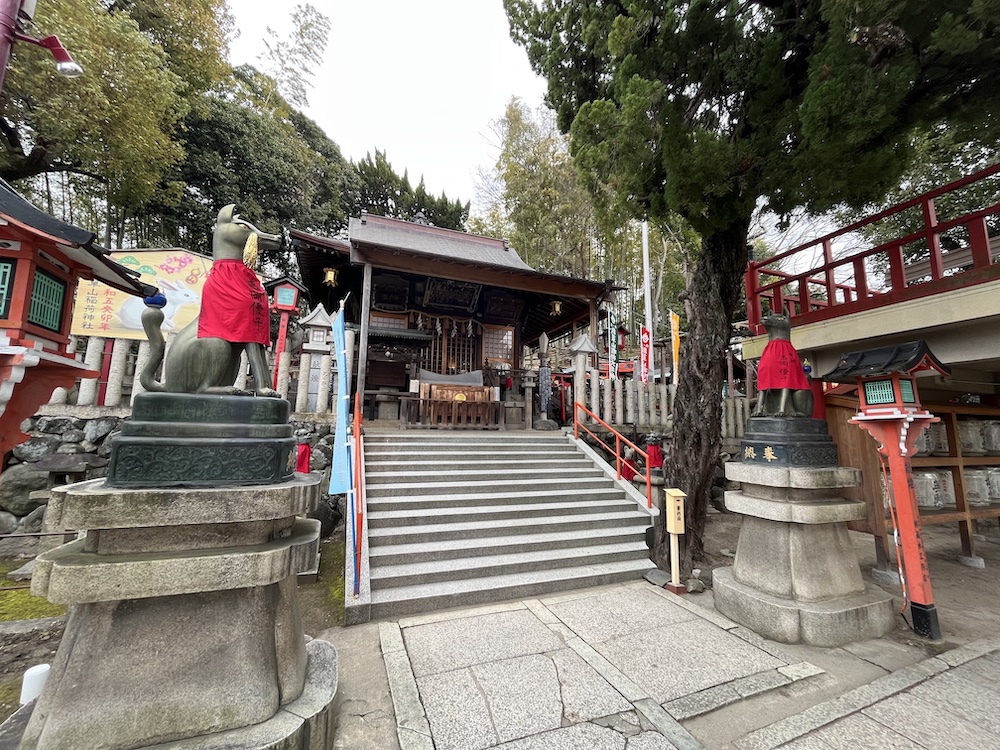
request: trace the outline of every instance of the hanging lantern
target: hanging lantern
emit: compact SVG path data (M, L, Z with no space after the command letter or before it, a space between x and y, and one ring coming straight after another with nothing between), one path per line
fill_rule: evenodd
M338 269L330 267L323 269L324 277L322 284L331 287L336 287L338 283Z
M551 300L551 309L550 316L558 316L562 314L562 300Z

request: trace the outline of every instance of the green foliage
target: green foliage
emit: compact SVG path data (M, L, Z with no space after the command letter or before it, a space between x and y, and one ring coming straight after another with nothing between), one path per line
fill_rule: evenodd
M315 69L321 64L331 28L329 19L310 3L296 5L292 13L293 29L288 39L281 39L272 27L267 27L268 38L264 41L267 51L266 70L277 83L277 90L287 102L299 107L305 107L309 103L307 94Z
M85 76L70 80L56 75L49 53L30 44L16 44L0 101L4 115L0 123L3 151L0 155L0 178L16 180L48 172L72 172L96 178L107 198L123 206L136 207L154 195L162 172L182 156L181 148L171 137L187 108L181 92L185 84L170 68L166 54L127 14L106 12L96 0L50 0L35 17L42 34L56 33L84 68Z
M358 208L373 214L412 221L419 214L432 225L449 229L462 230L469 213L469 204L449 199L444 192L436 197L428 193L422 177L416 189L412 188L407 173L397 174L388 159L386 152L376 149L374 159L369 152L356 166L359 179Z
M219 207L235 202L255 224L266 231L277 232L284 225L332 236L344 227L357 196L357 177L334 143L313 122L279 98L271 111L264 109L259 96L271 80L246 65L224 86L207 97L205 105L192 112L185 121L185 159L168 179L187 188L176 193L174 202L165 201L153 208L160 220L152 244L177 245L204 252L210 252L210 232ZM291 258L277 253L264 253L263 258L284 274L290 271Z
M901 0L846 1L840 0L504 0L513 38L525 48L533 68L548 80L548 101L555 109L561 130L571 133L571 150L595 195L622 215L664 223L673 211L685 218L702 237L702 248L690 280L690 334L684 343L674 431L685 441L684 450L673 450L668 471L689 492L689 555L700 550L711 477L719 446L718 403L709 406L703 394L717 392L729 325L740 299L749 225L754 209L762 204L780 215L801 207L818 213L839 205L860 206L885 194L897 182L912 156L912 137L944 122L962 139L972 127L989 127L984 143L996 142L991 118L1000 94L994 82L1000 69L998 0L921 2Z

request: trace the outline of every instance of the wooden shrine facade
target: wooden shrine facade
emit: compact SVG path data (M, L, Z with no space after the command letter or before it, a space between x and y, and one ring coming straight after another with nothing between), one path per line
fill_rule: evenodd
M357 331L357 377L352 382L368 404L394 402L393 394L420 394L413 381L461 386L505 388L510 379L516 381L523 366L521 354L524 346L534 346L543 332L551 338L579 330L596 331L598 304L608 292L607 284L544 273L532 269L502 240L362 213L350 221L348 239L331 239L293 230L291 235L303 281L315 306L320 303L333 312L346 297L346 320Z

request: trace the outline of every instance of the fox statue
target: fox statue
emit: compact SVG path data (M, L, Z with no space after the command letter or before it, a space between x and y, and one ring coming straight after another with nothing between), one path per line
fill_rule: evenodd
M161 329L163 311L147 298L147 307L142 316L142 323L150 344L150 358L140 374L140 382L146 391L230 395L245 395L249 392L235 388L242 352L247 352L252 378L252 393L261 396L275 397L279 394L271 388L266 353L270 341L269 314L265 291L253 270L258 248L278 249L283 237L263 232L236 214L236 205L226 205L219 213L213 235L213 266L205 282L199 316L176 335L165 363L162 382L155 381L155 375L164 357L165 342Z

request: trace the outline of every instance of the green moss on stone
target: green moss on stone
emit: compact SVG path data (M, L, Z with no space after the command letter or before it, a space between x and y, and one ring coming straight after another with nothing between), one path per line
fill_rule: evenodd
M28 620L41 618L63 616L67 612L64 606L52 604L42 597L32 596L29 589L1 590L5 587L19 586L24 584L6 578L8 573L24 565L25 560L21 559L14 560L0 560L0 621Z

